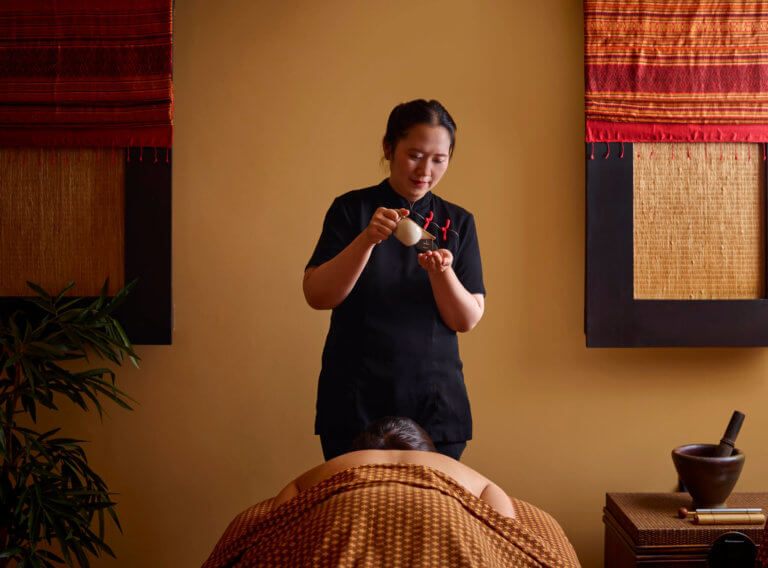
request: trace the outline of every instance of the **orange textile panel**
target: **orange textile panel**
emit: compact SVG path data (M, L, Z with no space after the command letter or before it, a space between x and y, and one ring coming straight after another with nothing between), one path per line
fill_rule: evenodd
M73 279L77 285L68 293L79 296L97 296L106 278L110 280L109 291L112 295L124 285L125 247L125 208L124 201L125 165L123 153L111 150L81 149L0 148L0 220L0 258L2 262L0 273L0 296L28 296L33 294L24 281L34 282L52 293L57 292Z
M756 299L764 296L765 206L764 165L757 146L744 143L727 143L710 145L677 143L662 144L636 143L634 147L633 231L634 253L634 298L641 299Z

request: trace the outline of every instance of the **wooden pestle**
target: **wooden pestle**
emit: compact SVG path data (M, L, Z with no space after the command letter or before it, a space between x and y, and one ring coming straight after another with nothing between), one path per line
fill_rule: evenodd
M737 437L743 422L745 415L738 411L734 411L726 430L719 444L715 449L711 457L724 457L732 455L734 449L736 437Z

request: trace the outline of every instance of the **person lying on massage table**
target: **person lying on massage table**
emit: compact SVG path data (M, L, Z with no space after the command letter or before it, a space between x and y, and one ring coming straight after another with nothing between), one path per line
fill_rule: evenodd
M306 472L290 483L277 496L273 504L273 508L278 506L333 475L349 468L362 465L391 463L414 464L432 467L453 479L475 496L486 502L502 515L514 518L515 512L509 497L502 489L482 475L465 465L447 456L436 452L434 444L428 434L412 419L400 417L386 417L376 421L354 440L348 452L330 460Z

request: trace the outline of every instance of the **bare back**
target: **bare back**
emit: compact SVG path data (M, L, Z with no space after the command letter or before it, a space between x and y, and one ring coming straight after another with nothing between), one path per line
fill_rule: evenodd
M324 463L304 473L282 490L276 498L273 507L278 506L294 497L300 492L306 490L337 473L359 465L394 463L403 464L414 464L432 467L450 477L478 498L485 500L501 514L508 517L514 517L514 511L509 498L499 487L477 472L465 465L447 456L434 452L411 450L362 450L343 454Z

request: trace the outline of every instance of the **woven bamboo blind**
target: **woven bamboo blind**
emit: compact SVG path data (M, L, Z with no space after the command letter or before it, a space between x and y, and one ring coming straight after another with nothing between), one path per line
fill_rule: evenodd
M40 284L50 292L58 292L69 280L76 280L76 286L69 292L74 295L92 296L98 294L106 277L110 278L110 292L114 293L124 285L124 171L123 152L111 150L79 149L0 148L0 296L28 296L32 294L25 284L27 280Z
M634 178L634 298L639 299L752 299L764 297L764 249L765 198L764 163L758 145L742 143L705 144L667 143L635 143L633 156Z

